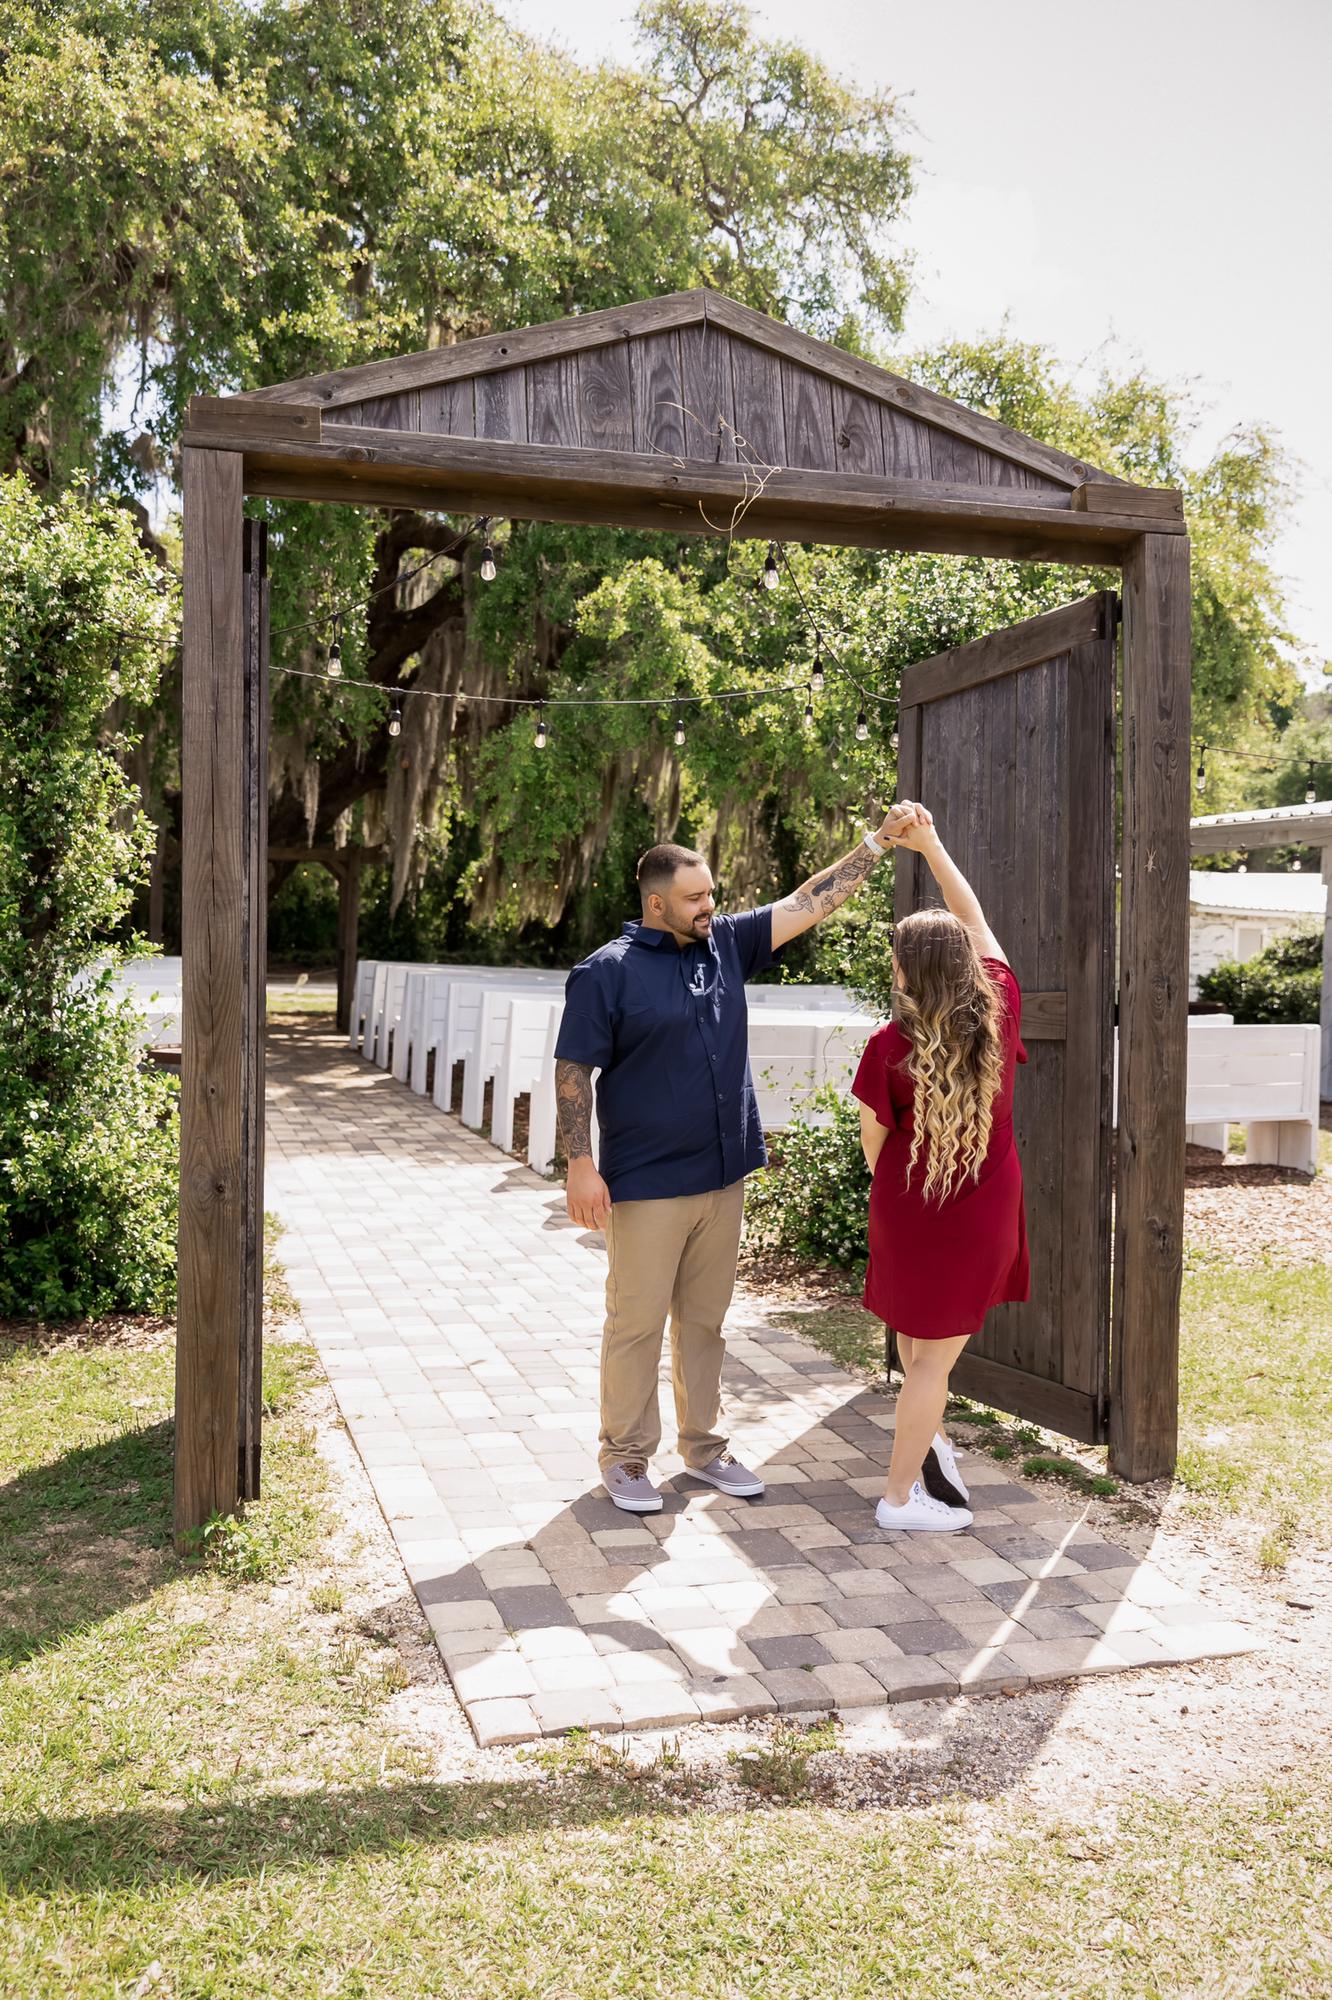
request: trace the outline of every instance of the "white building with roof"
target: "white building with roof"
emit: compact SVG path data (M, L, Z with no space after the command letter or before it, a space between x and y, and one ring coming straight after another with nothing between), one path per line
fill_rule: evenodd
M1327 889L1317 873L1212 871L1190 870L1189 918L1190 928L1190 999L1197 999L1199 979L1225 960L1248 960L1277 939L1320 925L1326 916Z

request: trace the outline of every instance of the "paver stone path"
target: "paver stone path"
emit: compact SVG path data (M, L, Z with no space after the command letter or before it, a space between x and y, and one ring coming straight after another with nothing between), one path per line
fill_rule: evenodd
M668 1726L766 1713L796 1714L1037 1682L1249 1650L1249 1635L977 1454L963 1458L976 1521L968 1533L885 1536L872 1518L891 1444L893 1405L766 1320L760 1302L739 1299L728 1321L725 1397L734 1449L767 1480L764 1500L728 1501L663 1453L653 1465L666 1507L637 1521L612 1509L599 1484L595 1453L605 1254L600 1240L568 1223L560 1190L358 1057L319 1018L270 1024L266 1201L287 1227L278 1254L479 1742L516 1742L569 1729Z

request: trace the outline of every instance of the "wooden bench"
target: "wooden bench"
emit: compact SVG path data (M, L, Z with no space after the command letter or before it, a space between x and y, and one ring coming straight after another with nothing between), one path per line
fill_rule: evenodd
M1318 1165L1320 1032L1316 1026L1289 1024L1237 1024L1229 1017L1190 1017L1186 1106L1186 1140L1226 1154L1231 1124L1246 1125L1246 1158L1250 1163L1279 1165L1312 1176Z

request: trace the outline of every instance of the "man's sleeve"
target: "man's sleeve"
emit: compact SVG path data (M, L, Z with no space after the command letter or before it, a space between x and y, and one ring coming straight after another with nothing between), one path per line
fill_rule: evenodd
M781 959L785 946L774 948L772 942L773 905L767 905L723 919L734 935L744 980L749 980Z
M557 1038L555 1058L594 1068L606 1068L612 1059L614 1043L614 1009L611 990L611 968L590 962L573 967L566 982L565 1005Z

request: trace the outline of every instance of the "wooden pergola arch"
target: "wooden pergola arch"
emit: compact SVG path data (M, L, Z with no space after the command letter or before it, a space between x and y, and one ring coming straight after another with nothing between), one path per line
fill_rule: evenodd
M1064 1136L1027 1162L1033 1200L1057 1202L1068 1160L1096 1155L1082 1179L1090 1220L1063 1194L1060 1270L1036 1334L1024 1321L975 1358L972 1386L1088 1437L1108 1437L1115 1469L1133 1480L1163 1475L1174 1465L1183 1190L1189 828L1189 557L1179 494L1127 484L879 368L711 292L690 291L192 405L184 439L183 903L184 1005L176 1481L178 1534L257 1493L262 1219L267 647L264 526L243 517L246 494L768 539L1120 567L1123 663L1115 696L1118 607L1105 593L912 669L903 690L903 784L967 795L974 868L994 895L1019 865L1013 830L1032 786L1040 791L1045 862L1031 931L1027 1036ZM1116 998L1119 1044L1112 1329L1109 1303L1110 1051ZM952 718L991 748L990 761L957 752ZM899 908L925 892L910 867L899 871ZM1122 873L1115 977L1114 872ZM1114 831L1116 754L1123 829Z

